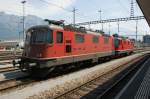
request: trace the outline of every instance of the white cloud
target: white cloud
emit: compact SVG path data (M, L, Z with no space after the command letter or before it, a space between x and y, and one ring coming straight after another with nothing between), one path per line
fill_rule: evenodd
M22 3L18 2L18 0L0 0L0 11L3 11L9 13L13 13L19 15L21 14L21 4Z
M51 2L49 3L42 2L42 0L25 0L27 1L26 6L26 14L29 15L27 14L39 16L44 18L57 14L65 12L64 10L60 8L61 7L62 7L66 9L74 4L76 0L44 0L47 2ZM17 15L21 15L22 13L22 6L21 1L23 0L0 0L0 11L2 11L13 14ZM60 6L60 7L57 7L57 5ZM53 4L50 4L51 3Z
M27 12L30 14L34 13L34 15L40 16L46 18L44 17L48 17L56 14L60 14L66 12L68 12L61 8L65 8L66 10L70 10L66 8L70 7L75 1L76 0L50 0L52 1L48 0L44 0L47 2L51 2L49 3L45 3L40 1L38 2L42 4L38 4L38 7L37 5L29 4L31 6L27 8ZM32 7L33 6L35 7Z

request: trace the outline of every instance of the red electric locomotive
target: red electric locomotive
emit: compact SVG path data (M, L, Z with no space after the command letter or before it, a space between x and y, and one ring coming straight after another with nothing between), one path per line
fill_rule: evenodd
M120 54L120 52L128 53L132 51L133 45L129 40L123 40L120 38L112 36L106 35L104 35L100 33L89 31L84 28L75 28L71 26L66 26L62 23L57 21L48 21L50 25L37 26L31 27L31 28L27 30L26 35L25 45L22 57L21 56L21 61L17 62L20 64L20 69L28 71L29 73L33 73L38 72L39 75L45 75L55 68L57 66L59 66L65 64L76 63L85 61L96 62L102 57L106 57L115 56L117 51L117 54ZM125 46L123 42L122 44L122 41L127 43Z
M128 55L132 53L133 53L134 45L133 41L130 40L130 39L122 37L119 37L119 36L115 34L114 36L113 34L114 38L114 43L115 49L115 53L116 57L118 55Z

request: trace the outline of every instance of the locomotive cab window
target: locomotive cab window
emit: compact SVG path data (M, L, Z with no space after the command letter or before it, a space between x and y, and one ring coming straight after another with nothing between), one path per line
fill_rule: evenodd
M30 38L30 42L31 44L38 43L44 43L42 44L46 43L45 44L49 43L53 43L53 31L48 29L49 28L41 27L36 27L38 28L34 28L28 31L29 34L30 32L30 37L28 37L25 39L29 41Z
M98 43L99 41L99 37L97 36L93 36L93 40L92 38L93 43Z
M57 32L56 35L57 35L56 40L57 38L57 43L63 43L63 32Z
M84 36L84 35L79 34L75 34L75 39L76 43L84 43L84 39L85 41Z

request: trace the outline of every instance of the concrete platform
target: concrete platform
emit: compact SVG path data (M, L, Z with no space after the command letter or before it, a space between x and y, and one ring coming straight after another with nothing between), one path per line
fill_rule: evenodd
M141 67L131 79L126 85L115 98L116 99L150 99L150 56L149 58Z
M136 94L134 98L135 99L150 99L150 58L148 62L147 63L147 64L149 67L148 71L147 71L145 76Z

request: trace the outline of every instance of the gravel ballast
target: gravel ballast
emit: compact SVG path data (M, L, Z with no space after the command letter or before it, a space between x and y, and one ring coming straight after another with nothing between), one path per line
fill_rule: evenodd
M120 66L121 65L126 63L132 60L145 54L147 52L143 53L136 54L126 57L119 59L118 59L105 63L92 67L72 73L62 76L52 79L52 78L48 80L39 82L40 83L33 84L32 86L28 86L24 88L19 90L15 90L15 91L3 94L0 94L0 99L27 99L25 98L32 99L44 99L50 97L48 98L53 98L59 95L77 87L93 79L98 77L111 70Z

